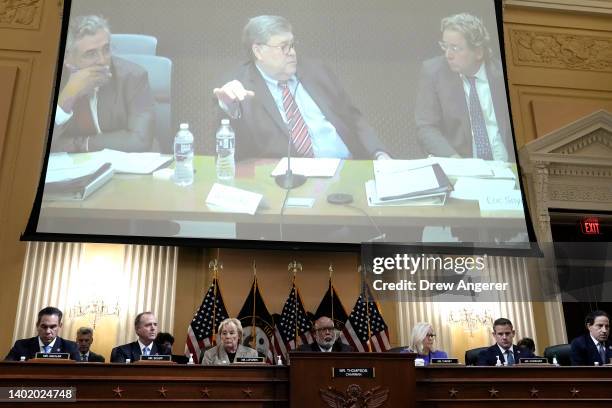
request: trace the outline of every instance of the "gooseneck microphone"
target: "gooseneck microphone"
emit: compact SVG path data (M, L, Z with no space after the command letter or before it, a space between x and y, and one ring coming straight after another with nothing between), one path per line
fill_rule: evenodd
M302 185L306 182L306 176L298 174L293 174L291 167L291 150L293 142L291 132L291 123L289 123L289 118L287 118L287 125L289 132L287 155L287 169L285 173L277 176L275 178L277 185L284 189L289 190L296 188ZM295 100L296 93L300 84L300 80L296 73L296 78L297 82L294 88L293 96ZM295 103L297 104L297 100Z

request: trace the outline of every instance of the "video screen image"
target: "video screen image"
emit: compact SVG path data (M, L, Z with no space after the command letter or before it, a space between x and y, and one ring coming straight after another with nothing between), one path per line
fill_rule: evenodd
M38 200L31 234L81 234L101 236L183 238L316 243L398 242L403 243L465 242L514 247L528 245L530 241L508 107L498 28L501 15L493 0L439 1L274 1L125 0L121 1L74 0L66 4L69 9L65 46L58 62L59 81L51 117L50 150Z

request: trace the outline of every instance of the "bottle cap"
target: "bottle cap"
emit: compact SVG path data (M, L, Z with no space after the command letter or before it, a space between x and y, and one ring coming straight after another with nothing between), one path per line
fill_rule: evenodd
M189 124L187 123L181 123L180 126L179 126L181 130L188 130L189 128Z
M230 121L229 119L222 119L221 122L222 125L229 125Z

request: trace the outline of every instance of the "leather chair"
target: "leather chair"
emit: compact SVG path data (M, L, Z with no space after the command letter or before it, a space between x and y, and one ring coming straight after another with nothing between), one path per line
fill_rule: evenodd
M133 54L156 55L157 38L149 35L135 34L111 34L111 50L113 54Z
M553 357L557 357L557 363L562 366L571 366L570 352L571 352L571 344L557 344L559 345L548 346L544 351L544 357L548 359L549 363L553 363Z
M155 118L154 133L155 139L152 151L158 151L162 153L173 153L173 141L174 133L172 128L171 101L172 67L172 61L168 58L154 55L134 54L118 54L117 56L138 64L147 70L149 81L154 97L156 103L155 110Z
M487 349L489 347L480 347L478 348L470 349L465 352L465 364L466 366L471 365L473 366L477 364L478 358L479 353L482 351Z

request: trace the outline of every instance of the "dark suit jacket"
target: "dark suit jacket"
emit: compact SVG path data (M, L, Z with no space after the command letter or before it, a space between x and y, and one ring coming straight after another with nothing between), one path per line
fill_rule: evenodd
M477 366L496 366L497 357L498 355L500 360L503 364L505 360L503 355L500 349L496 343L494 345L484 350L479 353L478 357ZM520 349L514 345L513 347L515 362L517 364L519 364L519 358L531 358L535 357L531 351L521 348Z
M343 343L339 340L337 340L332 347L332 352L351 352L355 350L352 347ZM310 344L303 344L298 347L295 351L310 352L321 352L321 351L316 341Z
M52 151L73 151L75 137L90 136L89 143L89 150L94 151L106 148L130 152L150 151L153 139L154 113L154 100L149 83L147 72L141 66L117 57L113 57L111 67L112 78L98 90L97 114L101 133L96 135L79 135L74 122L74 117L61 126L55 126L52 141ZM70 75L65 70L62 75L63 80L62 89Z
M34 358L36 353L40 352L40 348L37 336L32 338L17 340L5 358L8 361L20 361L20 356L25 356L27 360ZM70 358L77 361L80 360L80 356L77 344L69 340L64 339L60 337L57 337L52 350L53 353L70 353Z
M140 345L137 341L130 343L126 344L113 348L111 354L111 363L125 363L128 358L133 362L140 360L141 354ZM153 341L151 350L149 355L153 355L160 354L157 345Z
M105 362L105 358L101 355L93 352L91 350L89 351L88 362L99 362L103 363Z
M589 333L588 333L572 339L570 355L571 364L575 366L590 366L594 365L594 362L599 362L600 365L607 363L612 356L612 351L610 343L604 343L606 348L606 362L602 361L596 346L591 338Z
M434 156L445 157L456 155L463 157L473 157L471 123L462 80L459 74L451 71L444 56L439 56L424 62L422 67L415 109L415 117L418 137L425 152ZM490 62L485 65L492 97L497 123L509 157L508 161L514 161L514 154L510 124L507 108L505 88L502 67Z
M232 126L236 133L236 155L238 159L253 158L276 158L286 156L290 133L264 80L254 63L250 62L241 66L233 79L239 80L246 89L254 91L255 96L242 102L240 119L232 120ZM352 103L334 75L322 65L299 60L297 74L302 85L321 110L327 120L334 125L337 132L355 159L373 159L376 152L385 150L376 133L360 112ZM295 149L292 154L296 154Z

